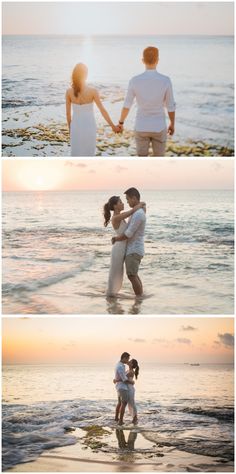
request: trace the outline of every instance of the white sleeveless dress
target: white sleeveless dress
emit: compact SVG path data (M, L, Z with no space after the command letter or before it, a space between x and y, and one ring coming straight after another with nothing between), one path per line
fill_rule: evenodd
M131 384L127 384L129 394L128 397L128 405L129 413L130 413L132 417L137 416L137 409L135 401L135 386ZM134 379L134 375L133 377L129 376L129 379L133 380Z
M93 103L83 104L78 104L72 103L72 118L70 130L71 152L71 156L77 157L80 156L95 156L96 150L96 125L93 107Z
M124 265L125 254L126 252L127 241L116 242L116 243L112 245L111 257L109 275L108 281L107 296L114 296L118 293L122 286L123 281ZM121 221L119 228L115 230L116 234L119 235L123 234L126 229L128 224L125 221Z

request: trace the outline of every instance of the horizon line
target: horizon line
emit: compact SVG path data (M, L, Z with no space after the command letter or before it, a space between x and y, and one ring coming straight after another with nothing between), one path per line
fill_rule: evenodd
M105 189L42 189L28 190L30 189L8 190L2 190L2 193L19 193L23 192L32 193L39 192L37 193L51 192L49 193L60 192L91 192L102 191L100 192L113 191L114 187ZM186 191L234 191L234 187L232 188L189 188L185 189L185 188L181 189L177 188L178 189L166 188L160 189L154 188L144 188L141 190L142 192L149 191L156 191L154 192L161 191L181 191L179 192Z
M51 365L55 366L59 365L68 366L81 364L92 365L110 365L114 363L112 362L108 363L104 361L102 361L99 363L91 362L63 363L60 361L56 363L45 362L37 363L4 363L3 362L2 367L7 366L12 366L16 365L19 366L23 366L27 365L28 366ZM164 362L162 363L158 362L144 361L143 364L168 365L188 365L192 366L192 364L206 365L234 365L234 361L232 362L178 362Z
M72 33L3 33L2 36L52 36L50 37L57 36L66 36L85 37L90 36L88 37L105 36L117 36L122 37L126 36L135 37L151 37L149 36L162 37L170 36L177 37L181 36L184 37L188 36L197 37L203 36L212 37L218 37L216 36L225 37L234 37L234 33L229 34L225 34L217 33L219 34L201 33L197 34L185 33L186 34L180 33L167 33L163 34L149 33L142 34L130 33L86 33L82 34Z

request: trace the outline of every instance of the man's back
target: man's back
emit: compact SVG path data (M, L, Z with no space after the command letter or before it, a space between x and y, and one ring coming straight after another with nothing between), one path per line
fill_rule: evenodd
M147 69L145 72L139 75L135 76L130 80L127 95L124 103L124 107L130 108L133 102L134 98L136 98L138 109L137 107L137 112L135 128L136 131L155 132L159 132L166 128L165 115L164 107L166 107L168 111L175 111L175 105L170 77L161 74L155 69Z

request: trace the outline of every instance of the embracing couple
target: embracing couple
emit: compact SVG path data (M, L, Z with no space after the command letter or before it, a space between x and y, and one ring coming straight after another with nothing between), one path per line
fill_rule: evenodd
M146 204L140 201L140 193L136 188L132 187L125 191L126 199L131 209L124 212L124 205L119 196L112 196L104 206L104 224L106 228L110 221L117 235L112 238L112 249L107 292L107 296L116 296L122 286L124 269L124 261L125 263L127 276L131 283L136 296L143 296L143 288L141 280L138 274L140 263L144 255L144 235L146 220ZM130 218L127 224L125 218Z
M127 93L121 113L119 123L115 125L104 107L100 98L98 90L92 87L88 86L86 82L88 73L86 65L80 63L75 66L72 75L72 84L66 93L66 109L67 121L70 132L71 152L71 156L95 156L96 150L96 123L93 108L93 104L95 103L106 121L112 129L114 133L123 133L125 120L135 99L137 104L137 111L135 125L135 130L136 152L138 156L148 156L150 143L153 151L153 156L164 156L167 137L167 134L173 135L175 128L175 105L171 81L168 77L157 72L156 68L159 60L159 52L157 48L152 46L146 48L143 52L142 60L145 67L145 72L134 77L130 80ZM169 120L169 124L167 129L165 115L165 109L167 109Z
M135 389L134 387L135 381L133 380L138 378L139 368L137 360L133 359L129 360L131 355L125 351L121 356L120 360L117 364L115 370L115 377L112 382L115 383L118 397L118 402L116 407L115 416L115 420L119 425L123 425L123 420L125 411L127 404L132 418L132 424L138 424L137 409L135 399ZM127 372L125 366L125 365L129 366Z

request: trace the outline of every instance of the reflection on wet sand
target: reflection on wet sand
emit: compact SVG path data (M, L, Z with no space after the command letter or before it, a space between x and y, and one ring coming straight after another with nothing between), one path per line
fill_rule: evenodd
M138 433L133 431L130 431L128 437L126 442L126 440L125 435L123 430L117 429L116 430L116 436L118 441L118 445L120 449L127 449L133 451L135 448L135 442L137 438Z
M106 297L107 305L107 313L110 314L126 314L124 313L131 314L140 314L143 301L143 298L137 297L132 298L132 303L128 310L127 311L124 309L120 298L116 297L112 297L108 296L110 297ZM126 299L126 304L127 302L127 297Z

